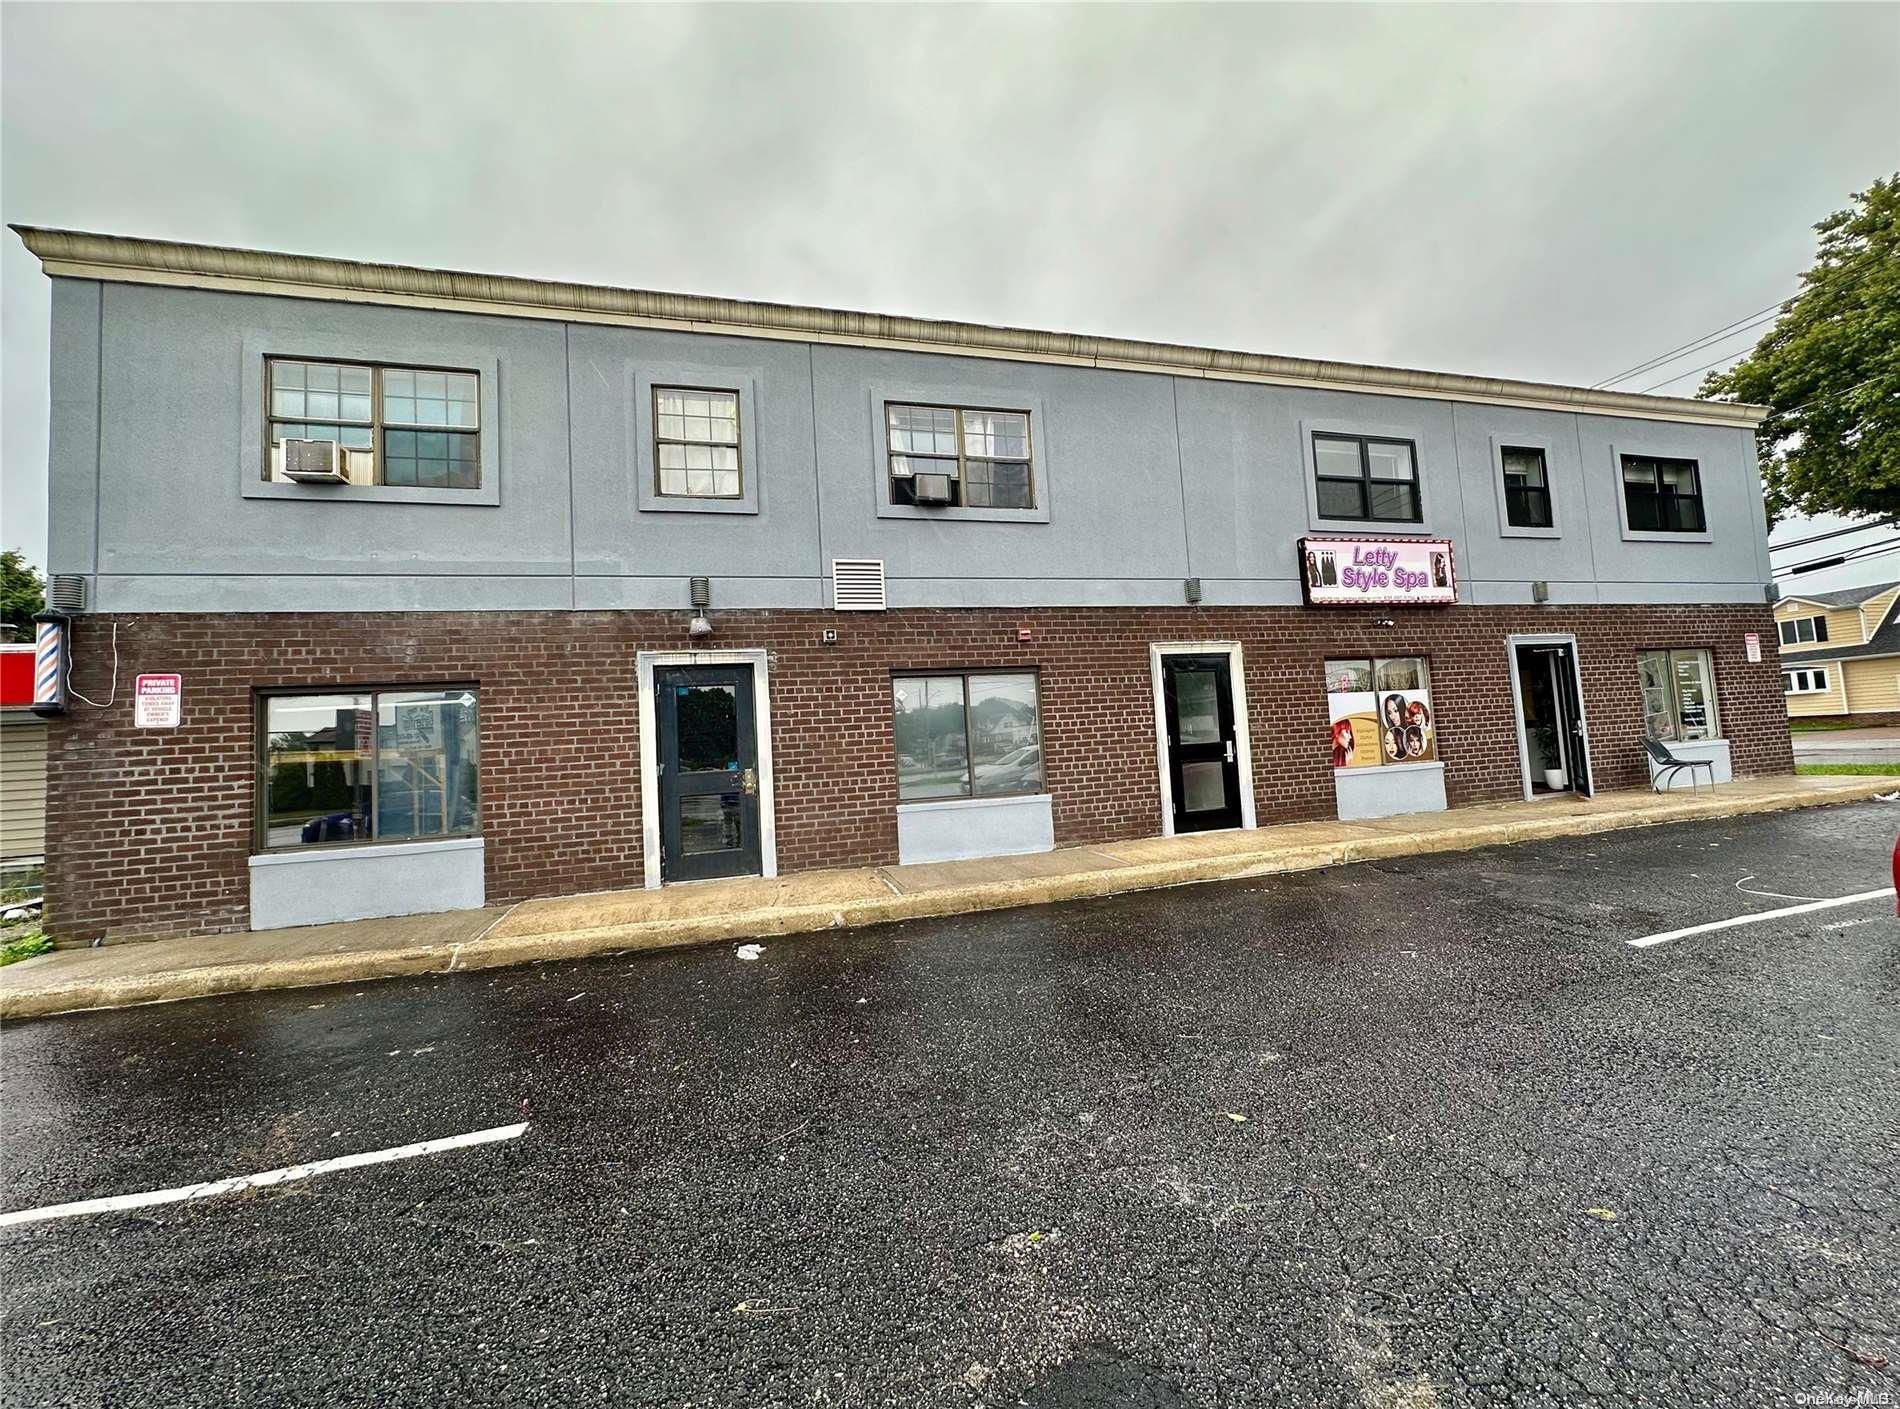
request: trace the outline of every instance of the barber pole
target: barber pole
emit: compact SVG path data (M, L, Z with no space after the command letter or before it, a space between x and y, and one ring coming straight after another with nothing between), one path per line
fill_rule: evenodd
M66 682L66 643L69 619L62 614L42 612L35 615L35 652L33 713L53 718L65 714Z

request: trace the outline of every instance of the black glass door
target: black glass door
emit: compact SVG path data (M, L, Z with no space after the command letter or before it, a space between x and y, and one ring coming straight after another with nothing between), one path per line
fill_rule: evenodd
M1168 748L1168 767L1172 793L1173 824L1175 833L1241 826L1239 772L1229 657L1225 655L1168 655L1162 657Z
M1578 687L1578 668L1573 648L1566 645L1555 648L1555 669L1560 727L1564 730L1569 754L1572 787L1578 795L1587 797L1593 794L1590 773L1587 741Z
M759 873L761 868L755 715L753 705L753 674L749 666L663 668L655 672L662 843L662 880L674 881Z

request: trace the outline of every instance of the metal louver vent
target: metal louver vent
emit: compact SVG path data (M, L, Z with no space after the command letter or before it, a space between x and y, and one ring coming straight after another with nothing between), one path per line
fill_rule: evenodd
M884 566L882 560L855 560L833 559L833 606L836 611L883 611L887 608L885 587Z
M69 614L84 613L86 606L86 579L82 574L53 574L49 580L47 598L48 604L53 611Z

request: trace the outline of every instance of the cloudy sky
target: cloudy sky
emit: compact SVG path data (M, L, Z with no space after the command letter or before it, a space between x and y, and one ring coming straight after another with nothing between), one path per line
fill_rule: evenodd
M7 4L0 12L0 211L5 220L359 258L809 303L1590 384L1761 309L1792 292L1813 251L1811 224L1900 162L1900 6L908 8L248 5L218 8ZM38 561L44 554L47 292L35 262L4 236L4 539ZM1619 386L1638 391L1748 343L1759 328ZM1900 554L1860 569L1900 577Z

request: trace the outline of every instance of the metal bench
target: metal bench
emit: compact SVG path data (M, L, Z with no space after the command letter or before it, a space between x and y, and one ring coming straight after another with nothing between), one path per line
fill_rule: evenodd
M1652 786L1655 791L1663 791L1669 787L1671 779L1678 773L1685 770L1690 772L1693 790L1697 786L1695 769L1709 770L1711 786L1715 783L1713 762L1708 760L1690 760L1677 757L1661 741L1651 738L1644 741L1649 756L1657 767L1652 779Z

